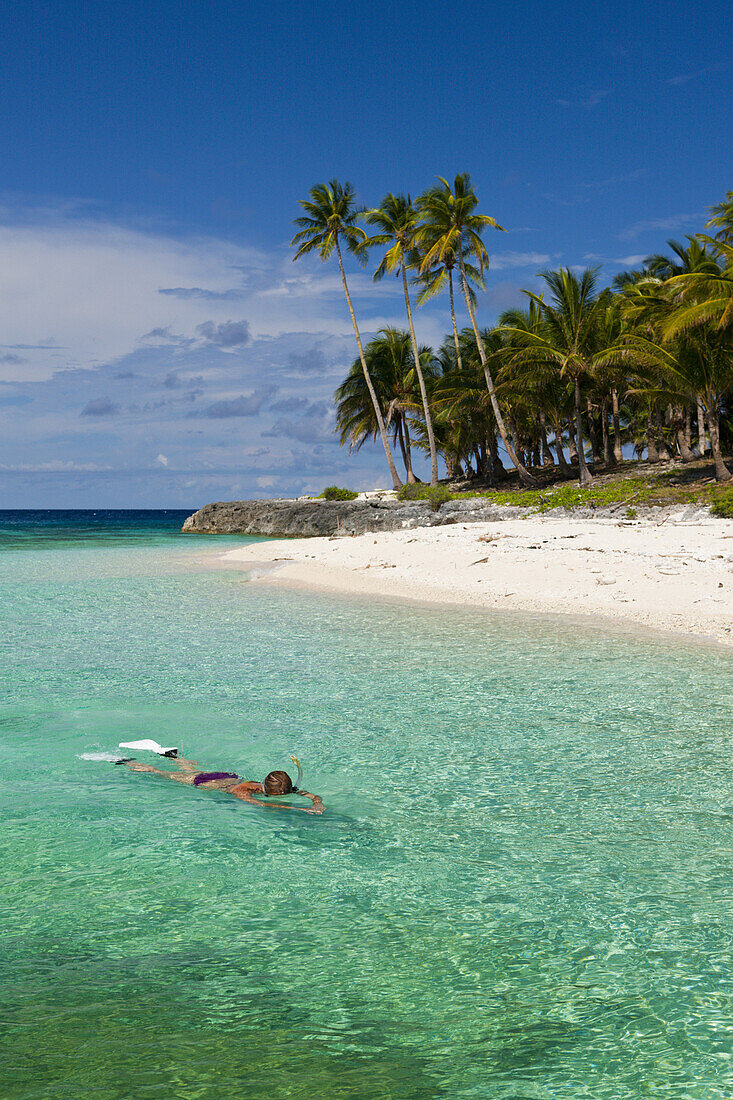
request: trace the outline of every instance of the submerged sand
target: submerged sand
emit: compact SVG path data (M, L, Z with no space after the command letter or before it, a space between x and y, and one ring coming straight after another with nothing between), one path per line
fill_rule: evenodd
M549 513L493 523L473 523L346 537L276 540L249 545L222 555L224 563L247 569L255 583L446 604L605 618L690 636L698 636L733 645L733 522L706 516L687 521L668 516L657 519L576 518L568 514Z

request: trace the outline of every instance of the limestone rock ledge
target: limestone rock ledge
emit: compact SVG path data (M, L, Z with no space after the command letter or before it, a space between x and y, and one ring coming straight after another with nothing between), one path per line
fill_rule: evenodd
M235 534L279 537L344 536L464 522L510 518L521 512L520 508L491 506L477 499L446 502L437 512L424 502L403 502L387 499L343 501L274 499L209 503L186 519L182 531L190 533Z

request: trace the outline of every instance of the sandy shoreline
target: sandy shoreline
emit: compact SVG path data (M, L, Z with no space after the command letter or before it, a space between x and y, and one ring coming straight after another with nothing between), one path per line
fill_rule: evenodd
M221 555L223 564L253 570L254 583L281 586L293 586L365 596L381 596L432 603L600 618L733 645L733 522L706 516L689 523L672 517L662 521L575 518L570 515L547 514L493 523L475 523L337 538L288 539L251 544Z

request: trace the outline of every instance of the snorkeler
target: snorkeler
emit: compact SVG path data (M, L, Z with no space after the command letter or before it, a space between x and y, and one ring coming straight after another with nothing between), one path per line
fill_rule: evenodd
M126 759L115 762L134 771L155 774L182 783L208 790L220 790L246 802L270 809L291 809L313 814L323 814L324 806L320 797L294 786L288 774L279 770L270 772L262 782L241 781L236 773L203 770L201 766L187 759L169 756L169 764L181 770L177 772L165 771L133 759ZM308 808L261 801L254 795L277 796L296 794L311 800L312 806ZM302 774L297 758L291 757L298 768L298 780Z

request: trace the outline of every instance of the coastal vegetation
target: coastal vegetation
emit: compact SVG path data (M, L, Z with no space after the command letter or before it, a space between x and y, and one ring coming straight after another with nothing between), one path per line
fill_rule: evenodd
M398 499L402 501L426 501L434 511L438 510L442 504L454 498L454 495L446 485L429 485L415 483L404 485L397 495Z
M476 498L494 505L524 507L531 511L544 512L557 508L574 509L606 509L622 518L633 518L637 513L637 508L647 506L709 506L714 515L733 519L733 488L710 482L703 463L695 463L694 467L682 471L678 469L654 474L644 462L645 470L634 473L616 472L596 478L590 487L584 488L573 482L549 483L536 489L487 489L452 492L442 484L436 489L443 492L436 506L454 499ZM437 491L426 485L405 486L398 494L399 499L433 499L428 494Z
M349 501L357 498L358 493L347 488L340 488L336 486L328 486L322 491L321 498L330 501Z
M619 493L629 490L628 472L644 464L638 503L653 502L666 490L712 498L704 483L707 472L720 484L731 482L733 438L733 192L713 208L707 225L684 243L668 240L669 253L649 255L639 267L619 274L605 286L598 269L563 268L541 272L542 287L525 290L526 306L505 311L493 326L480 328L477 313L490 260L484 237L486 230L505 231L495 218L482 212L468 174L458 174L452 183L444 178L415 199L390 193L372 210L358 207L353 186L335 180L312 187L294 237L295 259L315 250L324 262L335 254L359 352L335 395L339 439L354 452L368 440L381 439L395 490L403 488L394 455L401 454L408 500L415 498L414 447L430 456L431 488L438 489L440 457L448 480L456 490L511 494L513 503L534 498L592 493L597 479L622 474ZM364 267L374 249L381 251L374 279L392 273L400 280L407 328L385 327L363 343L343 264L345 251ZM438 349L418 343L415 308L446 290L451 329ZM672 459L699 472L685 488L648 473L648 464L669 464ZM716 509L730 508L726 495L713 502ZM459 323L459 300L469 324Z

